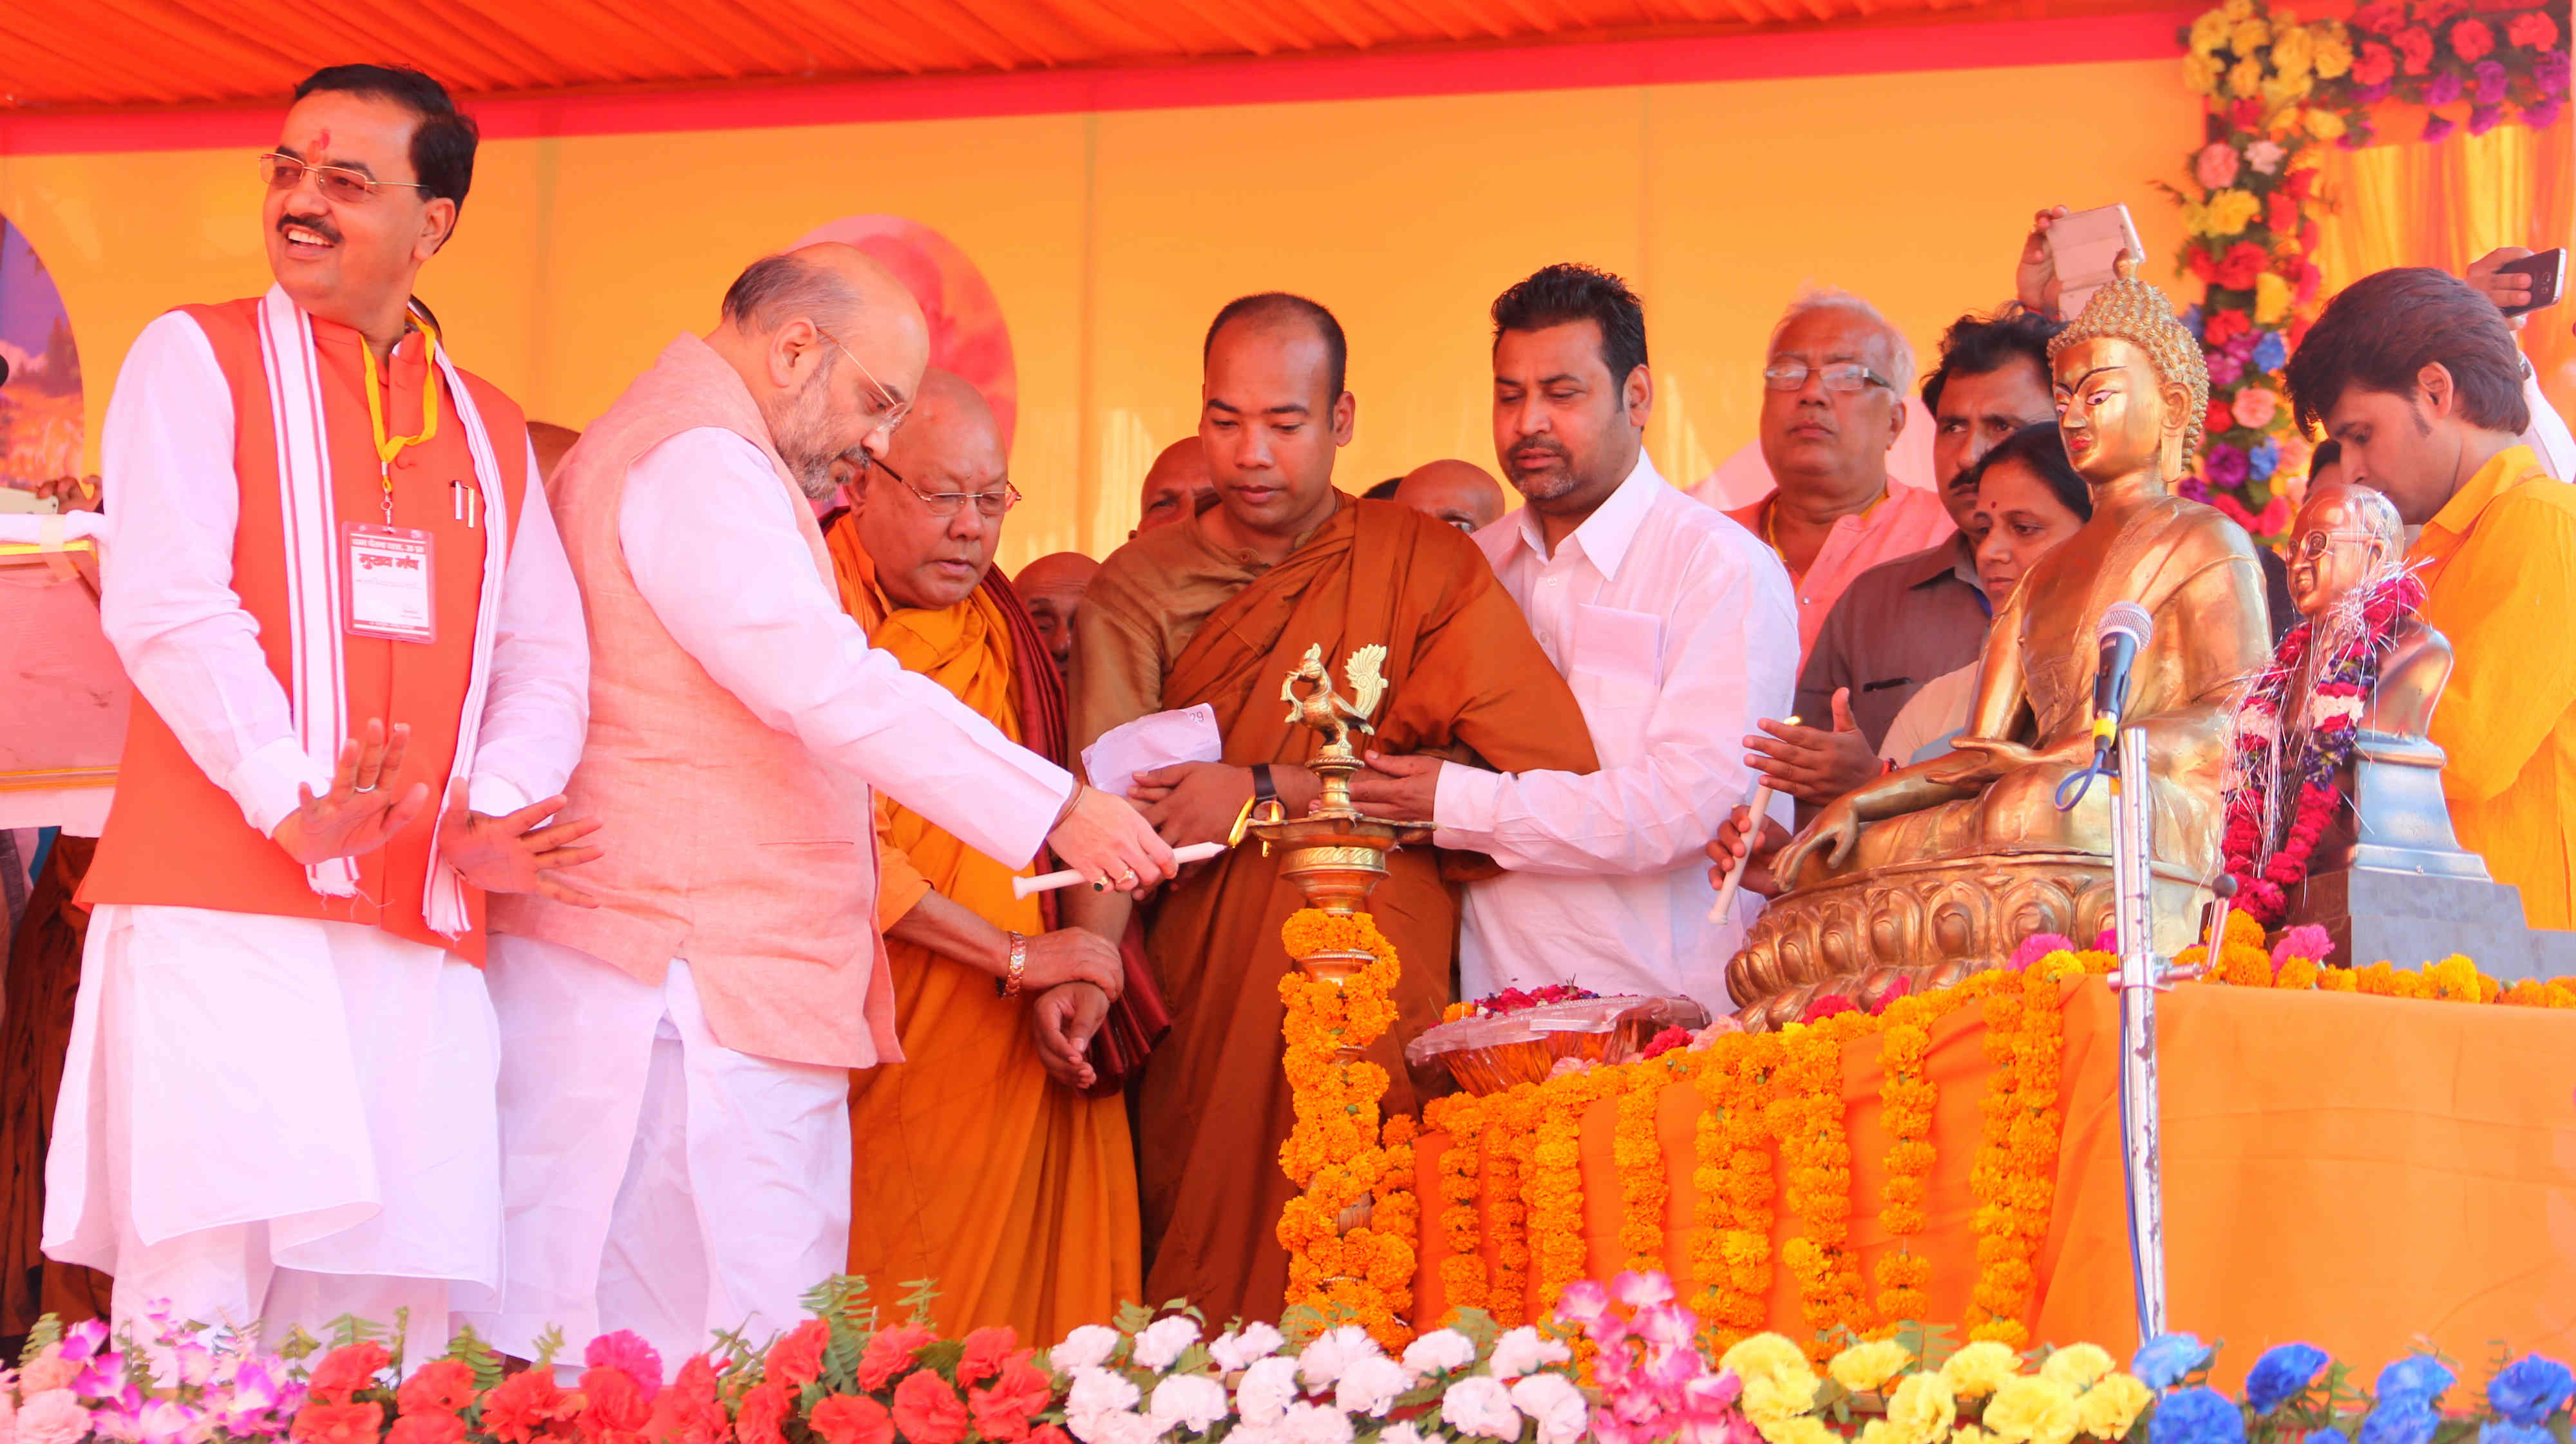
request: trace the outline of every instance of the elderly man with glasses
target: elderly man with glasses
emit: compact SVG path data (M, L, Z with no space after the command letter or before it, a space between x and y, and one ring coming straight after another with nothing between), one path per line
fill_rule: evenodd
M1767 543L1788 568L1796 589L1802 654L1811 646L1844 588L1864 570L1938 542L1956 528L1939 497L1928 490L1889 485L1886 459L1906 423L1904 396L1914 379L1913 353L1905 338L1861 297L1835 289L1802 294L1774 329L1766 360L1759 439L1775 490L1729 515Z
M940 1281L935 1320L946 1337L1006 1324L1028 1340L1054 1340L1142 1295L1134 1155L1122 1092L1083 1093L1098 1080L1085 1062L1042 1053L1027 1020L1031 1010L1066 1006L1060 984L1083 980L1117 999L1125 982L1119 947L1088 929L1054 927L1053 895L1015 896L1012 879L1038 869L999 863L919 811L881 796L876 817L882 870L876 909L886 934L903 1060L852 1075L853 1218L847 1271L895 1293L919 1278ZM844 606L878 648L939 685L1015 741L1059 764L1067 759L1063 684L1028 608L992 562L1016 491L994 414L969 382L936 367L925 373L911 419L878 457L857 453L846 489L852 505L824 523Z
M578 809L599 819L605 856L583 874L600 904L589 911L543 899L496 914L492 987L505 1045L500 1089L509 1265L505 1300L485 1332L522 1357L551 1324L576 1337L632 1328L675 1361L707 1347L715 1327L758 1339L794 1323L803 1291L845 1266L852 1199L848 1072L899 1060L895 989L877 924L879 877L872 793L877 789L1005 867L1027 863L1044 843L1097 886L1144 887L1169 874L1170 853L1127 802L1093 791L870 641L843 610L811 503L834 494L844 455L882 459L921 391L929 343L919 306L899 282L852 247L823 244L756 261L732 284L712 333L678 338L575 443L549 484L572 570L585 589L594 665L588 742L568 789Z

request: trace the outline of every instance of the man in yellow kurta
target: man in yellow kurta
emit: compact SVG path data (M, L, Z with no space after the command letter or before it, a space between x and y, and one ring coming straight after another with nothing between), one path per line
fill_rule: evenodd
M879 799L880 921L886 932L904 1060L852 1075L853 1199L849 1267L884 1297L919 1279L937 1284L936 1321L946 1335L1007 1323L1032 1342L1051 1342L1141 1296L1137 1193L1128 1123L1120 1097L1092 1098L1051 1078L1025 1023L1025 1011L1047 989L1077 978L1116 994L1122 973L1116 948L1086 930L1045 931L1040 898L1014 899L1011 871L909 811ZM933 369L882 463L863 466L848 482L854 504L825 529L845 604L876 646L938 682L1021 744L1062 760L1064 715L1053 663L992 559L1013 490L994 417L970 384Z
M2387 494L2406 523L2423 528L2410 560L2429 590L2421 617L2450 637L2457 661L2429 731L2447 755L2444 787L2456 836L2499 880L2519 887L2527 921L2536 928L2576 928L2576 649L2567 639L2576 611L2576 487L2552 480L2518 434L2530 427L2522 361L2502 316L2482 294L2439 270L2412 268L2380 272L2349 287L2329 306L2290 364L2289 380L2302 422L2322 421L2329 437L2341 441L2346 476Z

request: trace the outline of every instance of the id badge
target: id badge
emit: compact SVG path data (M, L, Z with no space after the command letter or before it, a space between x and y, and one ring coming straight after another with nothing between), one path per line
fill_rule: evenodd
M436 640L432 585L434 538L424 530L343 522L348 602L346 629L352 635L428 645Z

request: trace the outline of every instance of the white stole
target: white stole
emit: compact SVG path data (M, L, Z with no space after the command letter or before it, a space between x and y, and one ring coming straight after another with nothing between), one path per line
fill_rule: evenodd
M310 320L277 286L260 303L258 328L277 449L286 558L291 703L299 740L316 767L329 773L350 733L341 631L345 586L322 391ZM500 467L470 392L442 347L435 352L458 422L463 425L482 501L485 555L467 689L458 718L454 761L447 783L470 778L488 685L498 605L507 560L508 510ZM433 792L431 849L423 911L429 927L443 937L460 937L470 925L464 880L438 853L446 787ZM358 872L353 860L342 857L307 867L308 882L318 894L355 896Z

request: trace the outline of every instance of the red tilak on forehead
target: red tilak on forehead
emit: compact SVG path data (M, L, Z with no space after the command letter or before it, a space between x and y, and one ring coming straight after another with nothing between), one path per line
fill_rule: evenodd
M332 134L326 128L319 132L315 141L316 149L315 153L317 157L327 154Z

